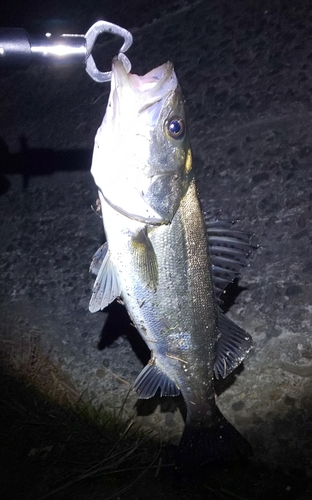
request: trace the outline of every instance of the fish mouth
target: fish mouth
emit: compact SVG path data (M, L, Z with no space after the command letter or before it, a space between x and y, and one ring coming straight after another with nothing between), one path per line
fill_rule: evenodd
M127 72L121 60L117 57L114 57L112 64L112 77L116 83L117 88L131 85L132 88L140 92L147 92L151 91L156 92L165 85L166 87L170 87L173 91L177 85L177 79L174 72L173 62L168 62L161 65L142 76L138 76L137 74L127 73Z
M115 57L112 63L112 80L111 85L115 92L115 98L119 103L131 100L134 105L135 102L137 113L139 114L157 103L162 103L170 94L176 90L178 83L174 70L173 64L169 61L141 76L127 72L121 60ZM157 113L153 112L153 122ZM157 106L158 112L162 106Z

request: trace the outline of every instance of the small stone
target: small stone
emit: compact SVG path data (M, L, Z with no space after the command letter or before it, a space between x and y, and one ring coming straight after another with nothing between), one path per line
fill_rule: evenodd
M309 261L303 269L303 273L312 273L312 261L310 261L310 263Z
M259 424L263 423L263 418L259 415L255 413L253 413L252 416L252 420L253 424Z
M302 228L306 227L306 220L304 215L302 214L300 214L297 220L297 222L298 226Z
M243 409L245 405L245 404L242 400L238 401L232 404L232 409L235 411L239 411Z
M303 293L302 287L299 285L291 285L288 287L287 288L285 292L285 295L289 297L295 295L297 295Z
M294 407L295 405L296 400L293 398L287 395L286 395L284 399L284 403L285 405L290 407Z
M230 148L227 153L229 155L231 155L236 152L238 148L234 146Z
M257 184L263 181L268 180L269 180L270 177L268 173L267 172L263 172L258 174L257 174L252 177L252 181Z
M215 95L215 101L221 103L222 103L226 100L228 93L227 91L223 91Z
M103 379L105 376L105 371L102 369L97 369L95 374L96 374L97 377Z
M115 341L112 342L112 343L108 345L108 348L111 349L115 349L119 347L119 343Z
M237 426L241 426L250 425L250 416L248 416L240 414L235 414L234 420L235 418L235 423Z
M301 148L299 154L299 159L308 157L311 153L312 152L312 148L308 146L305 146Z

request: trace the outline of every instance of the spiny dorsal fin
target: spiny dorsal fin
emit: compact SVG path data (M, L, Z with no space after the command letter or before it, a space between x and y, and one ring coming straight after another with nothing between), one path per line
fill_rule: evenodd
M216 344L216 359L214 367L215 377L218 379L220 375L223 379L232 372L243 360L252 347L252 340L251 336L219 311L218 316L218 327L220 334Z
M180 393L180 391L176 384L158 367L154 359L146 365L136 379L133 386L137 392L140 399L148 399L154 396L160 387L160 396L178 396Z
M96 312L103 309L109 305L114 300L122 294L120 288L113 263L111 259L111 256L108 248L106 246L106 251L105 256L98 271L97 276L93 288L92 295L90 300L89 307L90 312ZM100 248L98 251L102 249Z
M232 223L225 221L206 221L207 232L208 236L208 246L209 254L212 266L212 277L215 295L218 303L222 303L221 295L228 284L232 282L238 274L240 274L241 268L247 265L247 260L252 250L257 247L252 246L249 241L252 234L242 231L232 229Z

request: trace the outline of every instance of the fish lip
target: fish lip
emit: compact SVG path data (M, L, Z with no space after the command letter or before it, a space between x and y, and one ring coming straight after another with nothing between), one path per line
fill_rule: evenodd
M116 55L112 62L112 83L119 93L124 88L129 87L136 93L145 93L151 96L159 93L159 99L161 99L170 92L175 90L178 84L174 69L173 63L169 61L141 76L127 72L121 60Z

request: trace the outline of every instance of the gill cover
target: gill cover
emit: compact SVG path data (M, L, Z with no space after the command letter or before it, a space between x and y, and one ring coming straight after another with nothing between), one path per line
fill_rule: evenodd
M143 76L127 73L121 61L115 58L112 67L111 91L105 116L96 136L91 171L100 192L106 202L117 211L123 215L147 224L160 224L170 222L187 188L190 158L189 142L187 137L182 93L171 63L166 63Z

